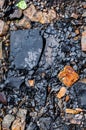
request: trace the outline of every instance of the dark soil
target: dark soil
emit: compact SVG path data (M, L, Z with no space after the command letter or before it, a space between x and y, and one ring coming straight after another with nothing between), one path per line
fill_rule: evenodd
M86 9L86 1L84 0L52 0L25 0L28 8L32 3L38 11L43 11L48 12L48 10L52 9L56 11L57 17L51 21L43 24L39 21L32 21L24 16L23 9L19 13L19 8L15 5L20 1L16 0L3 0L3 6L0 0L0 20L3 20L9 27L8 31L2 35L0 35L0 51L2 51L2 55L0 61L0 125L2 128L2 130L10 130L14 130L12 127L13 123L18 117L18 112L21 108L27 111L26 117L22 116L24 120L25 124L25 130L86 130L86 79L83 83L81 80L86 78L86 51L83 51L81 46L82 32L86 30L86 16L82 17ZM79 76L79 80L70 87L67 87L60 81L57 75L67 65L71 66L76 72ZM59 91L62 86L66 87L67 90L66 94L60 100L56 95ZM75 114L70 114L65 111L67 108L72 109L81 108L82 112ZM10 119L7 117L8 125L6 124L3 126L6 115L10 115L16 118L9 123ZM18 23L25 17L27 24L29 21L30 26L28 28L26 23L24 26ZM35 83L31 86L28 81L33 79ZM77 16L77 18L71 16L74 12ZM69 100L66 102L66 96L69 96ZM20 130L17 126L15 130ZM17 9L18 13L15 13L16 11ZM1 32L1 26L0 29Z

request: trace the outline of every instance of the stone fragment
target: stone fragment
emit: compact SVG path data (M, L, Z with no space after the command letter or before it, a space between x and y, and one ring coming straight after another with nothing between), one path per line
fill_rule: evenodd
M84 3L83 6L84 9L86 9L86 3Z
M82 17L86 17L86 10L82 15Z
M20 108L17 114L17 117L21 118L22 122L24 120L25 122L27 111L28 110Z
M68 87L72 86L79 78L79 76L74 70L71 66L65 66L63 70L61 71L60 72L58 75L59 80L62 82Z
M56 18L56 13L53 9L49 9L49 11L47 12L37 11L37 10L34 5L29 5L31 6L24 11L24 15L28 17L31 21L38 22L43 23L41 24L49 23Z
M86 84L86 78L84 78L80 80L78 81Z
M68 94L65 98L65 101L68 102L70 98Z
M39 129L36 123L34 122L30 122L29 125L26 130L38 130Z
M30 21L28 20L29 19L25 17L23 18L20 20L18 20L20 21L16 23L16 26L22 28L26 29L30 29L31 27Z
M28 17L31 21L39 21L35 18L37 17L35 16L37 12L36 13L36 9L34 5L30 5L30 7L25 10L24 11L24 15Z
M0 9L2 9L4 5L5 1L6 0L0 0Z
M10 19L17 19L21 18L22 14L22 10L20 9L15 9L13 13L9 15Z
M29 86L34 86L35 82L35 80L28 80Z
M62 98L66 93L66 88L65 87L61 87L59 91L56 96L58 97L56 98Z
M75 31L75 32L77 36L80 32L77 28Z
M43 117L39 119L39 123L41 125L39 126L41 130L50 130L51 126L52 118L50 117Z
M38 64L41 54L43 47L43 43L41 35L40 36L39 30L33 29L31 30L23 30L13 31L12 30L10 39L11 43L11 46L10 50L11 50L10 54L10 58L12 62L12 64L14 64L16 69L22 69L31 70L38 65Z
M18 114L17 112L17 116L15 120L12 125L12 130L25 130L25 126L26 122L25 122L27 111L26 109L19 109Z
M13 119L15 119L13 115L9 114L5 116L2 122L2 129L5 130L10 130L11 123L15 120Z
M24 81L24 76L19 77L11 76L12 77L8 77L6 82L8 82L6 84L8 87L15 88L19 89L21 85Z
M6 96L4 93L5 92L0 92L0 102L3 104L7 105L7 101Z
M81 121L80 120L72 119L70 121L71 124L76 124L80 125L81 123Z
M78 15L76 13L72 13L71 16L72 18L77 19L78 19Z
M82 51L86 51L86 31L82 32L81 45Z
M0 42L0 59L2 59L3 58L2 53L2 42Z
M64 111L68 114L77 114L83 111L82 109L70 109L68 108Z
M81 109L82 108L86 109L86 83L78 82L73 85L73 86L75 90L77 97L78 105Z
M9 27L8 26L3 20L0 20L0 36L2 36L6 34L8 30Z

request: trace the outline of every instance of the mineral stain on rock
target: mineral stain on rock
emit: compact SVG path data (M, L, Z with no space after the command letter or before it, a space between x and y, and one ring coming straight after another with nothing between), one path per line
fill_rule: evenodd
M41 36L39 32L40 31L35 29L33 30L24 30L12 31L11 33L10 42L11 40L11 45L10 50L11 50L10 54L10 58L12 62L12 65L15 66L16 69L22 69L31 70L38 65L38 62L40 58L42 52L43 46L43 41Z

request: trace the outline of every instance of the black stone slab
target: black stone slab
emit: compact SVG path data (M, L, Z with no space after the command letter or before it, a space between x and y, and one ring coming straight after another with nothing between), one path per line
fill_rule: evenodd
M43 48L43 43L42 38L39 32L39 30L35 29L31 30L31 29L29 30L25 30L11 31L10 42L11 42L10 51L10 58L12 66L16 68L17 69L22 69L31 70L35 67L36 67L40 58L41 53Z

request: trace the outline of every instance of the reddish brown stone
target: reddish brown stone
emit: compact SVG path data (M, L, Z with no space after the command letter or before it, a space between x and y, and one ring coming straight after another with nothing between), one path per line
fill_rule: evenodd
M63 70L58 74L58 77L60 80L62 82L68 87L72 86L79 78L79 76L74 70L71 66L65 66Z

